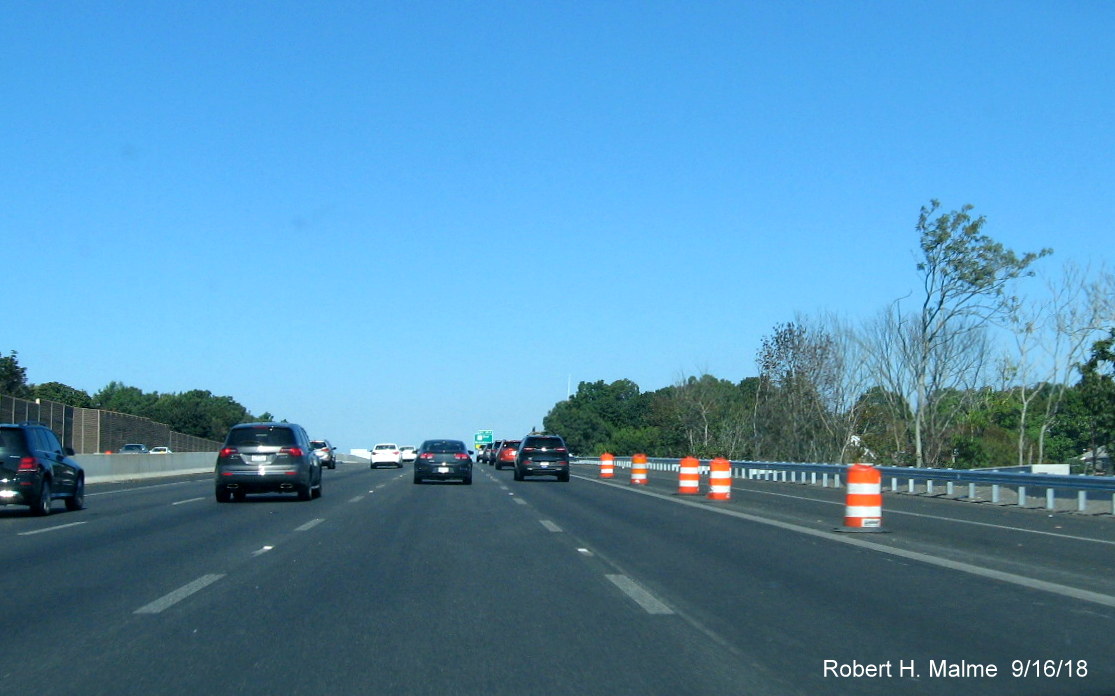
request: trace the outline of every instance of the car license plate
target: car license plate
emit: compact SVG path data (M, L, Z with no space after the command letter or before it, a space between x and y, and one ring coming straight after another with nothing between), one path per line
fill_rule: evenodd
M256 462L264 462L268 461L268 455L252 455L251 461Z
M541 462L540 464L541 468L547 468L549 465L549 463L547 462Z
M438 473L440 473L444 474L449 473L450 469L446 466L442 466L438 467Z

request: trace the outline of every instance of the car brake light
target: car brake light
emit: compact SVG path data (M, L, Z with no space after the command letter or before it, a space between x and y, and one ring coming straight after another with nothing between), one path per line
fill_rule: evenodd
M225 447L220 450L219 455L220 458L228 458L239 454L238 449L229 447Z
M468 457L470 456L464 453L456 453L454 457L459 460L470 458Z
M433 459L433 454L428 452L420 455L419 454L419 459L430 460L428 459Z
M34 457L28 456L23 456L20 460L18 468L19 471L30 471L37 470L38 466Z
M303 450L299 447L285 447L281 449L281 453L287 454L294 457L300 457L304 454Z

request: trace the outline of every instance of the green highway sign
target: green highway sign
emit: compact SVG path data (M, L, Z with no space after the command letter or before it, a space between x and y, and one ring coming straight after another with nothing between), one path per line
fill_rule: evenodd
M494 441L493 434L493 430L480 430L475 433L474 438L475 444L490 444Z

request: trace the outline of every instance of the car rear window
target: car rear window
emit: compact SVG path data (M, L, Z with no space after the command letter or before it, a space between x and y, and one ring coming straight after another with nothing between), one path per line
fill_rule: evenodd
M311 446L316 449L320 449L326 447L326 443L323 441L311 441Z
M26 451L21 430L14 428L5 428L0 430L0 453L23 455Z
M429 441L424 446L425 452L438 453L444 453L465 452L466 450L462 441L437 440L439 441Z
M396 445L390 444L382 444L374 446L376 450L392 450L397 449Z
M529 438L525 446L540 449L549 449L564 448L564 443L560 438L554 437Z
M290 428L267 426L260 427L236 428L229 432L227 445L232 446L288 446L296 444L294 432Z

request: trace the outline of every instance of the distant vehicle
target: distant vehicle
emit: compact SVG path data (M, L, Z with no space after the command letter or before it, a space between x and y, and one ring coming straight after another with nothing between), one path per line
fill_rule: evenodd
M336 469L336 461L335 452L336 448L331 446L328 440L312 440L311 446L322 465L332 469Z
M117 452L117 454L148 454L149 450L145 444L132 443L123 445Z
M407 463L411 463L415 461L417 457L416 447L412 446L403 446L399 448L401 453L400 457L402 462Z
M401 451L398 445L394 443L381 443L375 445L371 453L371 459L370 468L377 468L381 465L389 464L398 468L402 467Z
M31 423L0 424L0 507L11 504L28 506L32 515L44 516L51 514L54 499L64 498L67 510L74 511L84 508L85 491L84 470L72 457L76 454L72 448L62 446L54 432L45 426Z
M169 447L163 446L157 446L150 449L149 454L172 454L173 452Z
M489 444L484 453L483 462L490 466L492 466L495 462L495 458L504 440L496 440Z
M493 456L493 461L496 469L514 468L516 456L521 440L503 440Z
M514 461L515 473L514 479L521 482L526 476L543 475L554 475L558 481L568 482L570 478L570 464L568 450L564 441L560 436L548 434L531 434L523 438Z
M473 461L463 441L457 440L426 440L419 448L414 467L413 482L420 485L427 479L460 479L464 485L471 485Z
M292 423L250 423L232 426L218 455L215 470L215 494L217 502L243 501L249 493L295 492L301 500L310 500L322 494L322 469L320 461L310 446L310 441L303 427Z

